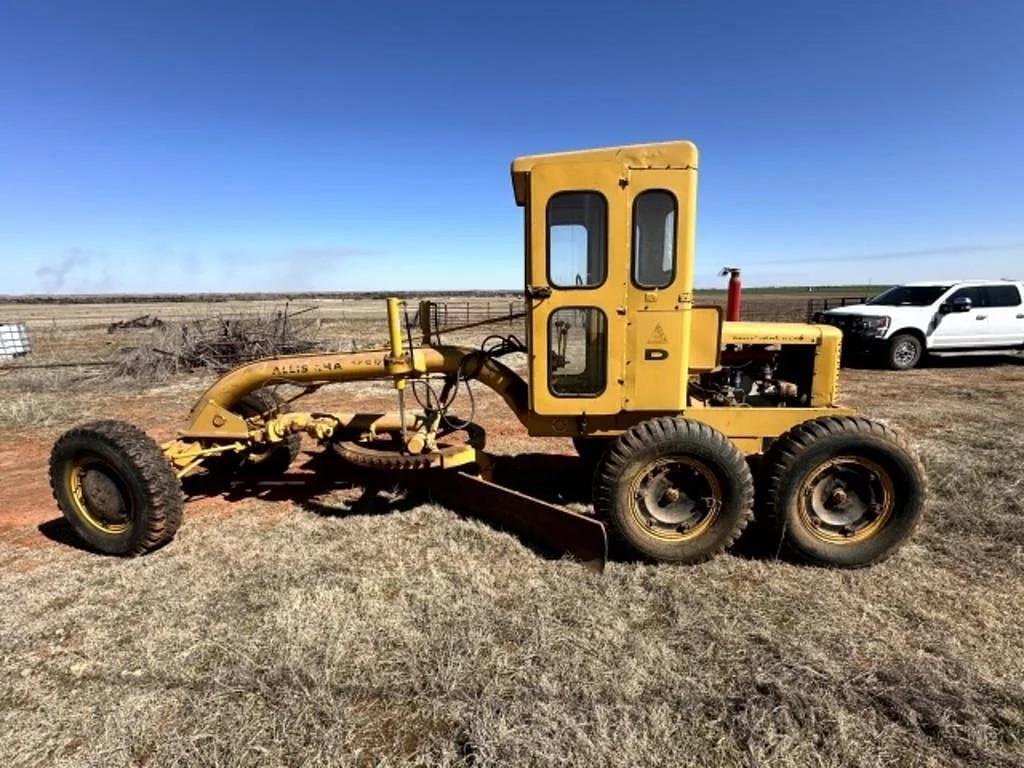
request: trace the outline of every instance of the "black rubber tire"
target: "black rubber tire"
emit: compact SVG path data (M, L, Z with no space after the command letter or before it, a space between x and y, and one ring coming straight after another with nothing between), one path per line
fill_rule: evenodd
M818 565L842 568L858 568L875 564L890 556L910 538L922 518L926 493L925 473L919 459L901 435L886 425L863 417L825 417L799 424L774 442L764 459L759 497L759 515L774 538L775 551L783 550L799 560ZM836 543L824 541L813 533L800 514L800 490L805 480L827 460L841 456L861 457L873 462L887 473L892 483L894 500L891 516L881 528L862 541Z
M184 497L179 480L157 443L136 426L118 421L98 421L73 428L60 437L52 449L50 460L50 481L53 494L64 516L81 539L94 549L107 554L132 556L143 554L163 546L173 538L183 519ZM70 473L84 460L99 467L109 477L114 477L122 499L131 505L129 520L124 531L110 532L98 527L82 514L77 505L71 487Z
M243 459L238 467L239 471L252 476L273 477L285 474L301 451L301 434L290 434L279 444L262 453L251 453ZM279 415L283 410L282 400L271 389L260 389L247 394L236 404L232 410L247 419L259 416L270 417Z
M680 417L652 418L633 427L616 439L604 456L596 474L594 496L595 512L609 522L613 537L639 555L654 561L689 564L705 561L724 551L736 540L751 519L754 493L753 478L743 454L723 433L703 423ZM709 527L694 538L672 541L659 538L635 519L630 485L658 460L675 456L697 459L713 472L722 490L718 514Z
M909 370L915 368L923 361L925 353L924 343L914 334L898 334L890 339L885 349L885 363L892 370ZM912 356L906 356L905 350L912 350Z

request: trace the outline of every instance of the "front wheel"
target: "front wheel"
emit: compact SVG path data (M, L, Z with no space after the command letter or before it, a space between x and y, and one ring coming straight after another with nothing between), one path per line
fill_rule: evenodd
M761 489L761 511L780 544L798 559L820 565L847 568L864 567L885 560L911 536L922 516L925 496L925 476L919 460L900 435L881 423L858 417L825 417L800 424L778 439L764 458L764 479Z
M895 336L890 340L886 349L886 363L891 370L908 370L917 367L923 359L924 353L924 344L918 337L912 334L900 334Z
M182 520L184 498L178 478L157 444L142 431L130 424L114 421L99 421L80 426L66 432L55 444L50 458L50 481L53 494L63 514L80 538L93 548L106 554L125 555L140 555L166 544L173 538Z

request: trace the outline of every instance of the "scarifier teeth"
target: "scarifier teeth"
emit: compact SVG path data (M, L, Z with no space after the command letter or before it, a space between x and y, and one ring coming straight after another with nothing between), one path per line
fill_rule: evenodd
M333 443L332 448L341 458L354 465L377 470L398 471L421 470L451 466L450 461L467 450L480 450L483 446L484 431L476 425L471 425L466 431L467 439L463 442L440 444L436 450L430 452L417 454L404 454L399 452L399 443L385 448L373 447L355 441L342 441Z

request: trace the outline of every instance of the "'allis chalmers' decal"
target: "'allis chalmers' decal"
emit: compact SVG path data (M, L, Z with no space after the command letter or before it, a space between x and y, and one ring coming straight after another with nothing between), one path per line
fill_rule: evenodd
M361 360L357 359L343 362L339 361L327 361L310 365L306 363L298 364L275 365L272 370L272 376L287 376L302 375L311 373L327 373L343 371L347 368L365 366L381 367L380 361L371 359Z

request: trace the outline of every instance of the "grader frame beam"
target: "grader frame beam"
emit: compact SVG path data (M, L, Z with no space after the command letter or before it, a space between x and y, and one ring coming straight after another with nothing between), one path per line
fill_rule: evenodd
M190 413L188 424L178 437L182 440L230 441L250 438L250 428L244 418L230 410L248 393L269 386L292 383L305 385L377 380L412 380L432 373L455 377L466 370L469 359L472 378L496 392L532 436L613 436L650 417L650 413L638 411L573 418L539 415L529 410L527 384L516 372L497 360L482 355L479 350L454 346L414 348L407 353L408 361L398 366L392 350L288 356L261 360L238 367L223 376L202 395ZM771 439L801 422L826 415L852 415L852 410L830 405L816 405L815 400L832 401L837 375L835 362L839 344L838 331L800 325L782 330L777 325L746 323L726 324L722 338L729 344L801 344L816 347L815 387L810 407L749 407L740 410L714 407L692 407L678 411L680 415L710 424L730 436L745 453L760 453L765 439ZM357 415L349 414L334 418L351 419Z

